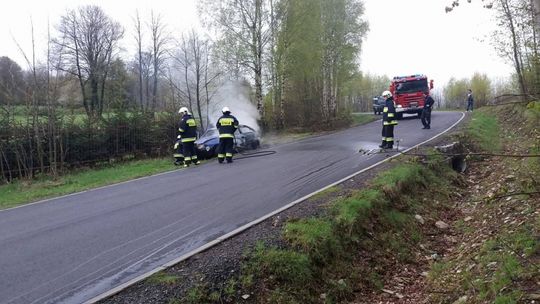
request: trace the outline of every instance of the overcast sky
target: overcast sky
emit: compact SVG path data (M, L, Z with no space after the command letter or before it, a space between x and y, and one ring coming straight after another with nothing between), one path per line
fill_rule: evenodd
M496 55L486 40L494 26L490 10L482 9L480 0L473 0L471 4L463 0L461 5L452 12L446 15L444 8L451 0L364 0L366 10L364 18L370 23L370 30L364 42L360 60L361 70L374 74L391 76L423 73L434 79L436 84L443 85L452 77L461 78L472 76L474 72L485 73L494 78L504 77L512 72L511 66ZM18 41L26 52L31 52L30 16L34 24L36 37L46 37L47 20L50 20L52 33L65 11L83 4L95 4L101 6L108 15L122 24L127 30L122 44L125 49L130 49L133 44L133 17L138 8L143 20L148 20L150 10L161 15L171 31L177 36L184 30L199 26L196 10L196 0L154 0L150 1L134 0L129 1L67 0L2 0L0 12L0 56L9 56L26 68L24 61L13 40L12 35ZM44 38L37 41L38 53L46 48Z

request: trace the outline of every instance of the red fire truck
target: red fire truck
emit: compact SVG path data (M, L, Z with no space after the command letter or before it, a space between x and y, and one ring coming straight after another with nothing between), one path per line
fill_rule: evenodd
M391 82L389 89L393 96L394 101L396 105L397 118L401 119L404 113L414 114L415 112L420 117L424 104L423 92L429 92L433 87L433 80L429 80L429 86L427 76L419 74L418 75L400 76L394 77Z

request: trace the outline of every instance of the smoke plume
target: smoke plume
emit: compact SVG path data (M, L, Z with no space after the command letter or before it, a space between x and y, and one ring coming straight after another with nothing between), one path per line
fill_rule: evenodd
M222 114L221 109L226 106L231 110L231 114L237 118L240 124L246 125L254 129L260 134L260 128L258 124L259 113L255 105L249 101L249 95L250 87L236 82L226 82L218 89L215 97L214 98L214 102L210 107L209 112L210 124L214 126L218 119Z

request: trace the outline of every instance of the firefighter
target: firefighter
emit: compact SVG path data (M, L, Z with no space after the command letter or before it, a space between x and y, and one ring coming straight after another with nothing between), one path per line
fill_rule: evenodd
M382 97L385 98L385 105L383 109L383 120L382 139L382 143L379 147L383 149L392 149L394 141L394 126L398 124L397 120L395 107L392 95L390 91L385 91L382 93Z
M219 136L218 157L218 162L222 164L225 158L228 163L232 163L233 152L234 142L234 133L238 128L238 121L235 117L231 115L231 110L227 107L223 107L222 111L223 115L217 120L216 126L219 132Z
M174 145L174 151L173 156L175 160L174 165L179 166L184 164L183 146L181 140L181 135L179 135L178 134L177 139Z
M196 165L201 164L197 157L194 143L197 137L197 125L195 120L189 112L186 107L181 107L178 113L182 115L178 131L180 132L182 148L184 159L184 167L188 167L192 162Z
M431 119L431 114L432 108L435 102L433 98L429 95L429 92L423 92L424 102L424 107L421 114L421 121L423 125L423 129L430 129Z

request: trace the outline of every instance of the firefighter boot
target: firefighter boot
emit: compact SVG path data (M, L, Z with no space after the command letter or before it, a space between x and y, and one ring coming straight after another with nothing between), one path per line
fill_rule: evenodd
M176 158L174 164L176 166L180 166L184 164L183 160L179 158Z

